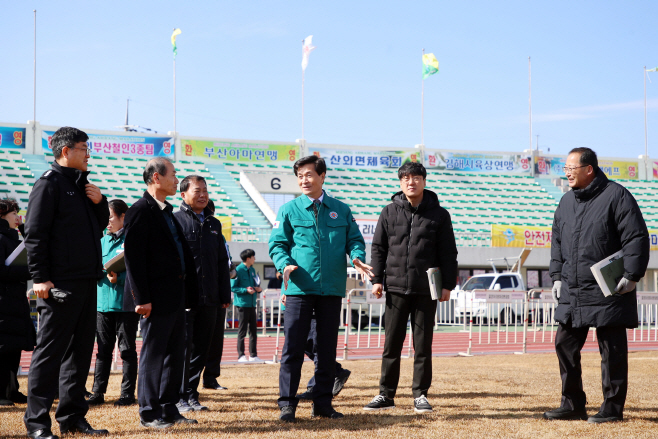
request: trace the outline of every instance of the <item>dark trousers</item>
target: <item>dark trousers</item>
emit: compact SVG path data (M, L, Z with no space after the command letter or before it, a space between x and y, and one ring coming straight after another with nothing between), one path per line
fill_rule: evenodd
M20 364L21 350L12 350L10 351L6 351L0 352L0 399L10 398L10 392L9 388L13 386L14 374Z
M55 398L59 396L59 402L55 414L56 420L65 427L85 416L88 410L88 404L85 398L85 387L93 352L96 321L96 306L97 300L96 279L63 281L54 283L56 287L72 293L64 303L57 303L50 294L48 299L37 299L37 309L40 315L40 326L37 336L37 344L32 356L28 379L28 397L27 408L24 419L28 432L51 427L50 409Z
M335 375L336 351L340 318L341 298L337 296L299 295L290 295L286 298L285 321L284 331L285 339L282 353L279 378L280 396L278 400L279 407L290 406L297 406L299 400L296 396L301 376L302 365L313 313L315 312L317 338L318 342L316 346L317 367L315 374L315 383L312 394L314 404L319 407L331 406L332 394Z
M221 369L220 365L223 352L224 334L226 315L226 309L218 306L217 311L217 316L215 325L209 345L207 357L203 374L203 381L204 385L213 385L217 383L217 379L221 373Z
M249 347L250 357L257 357L257 322L256 307L237 307L239 323L237 341L237 348L239 357L245 355L244 344L244 339L248 328L249 332Z
M179 394L184 372L185 354L185 311L182 307L173 313L162 315L152 315L148 318L141 318L143 344L140 352L138 390L139 411L141 419L148 422L158 418L170 418L179 413L176 404L179 400Z
M314 316L313 317L307 340L305 351L306 356L314 362L315 370L317 370L317 324ZM335 378L343 371L343 369L340 363L336 361L335 366ZM307 385L308 389L315 387L315 373L309 381Z
M198 399L199 395L198 388L202 371L206 363L209 345L215 328L217 317L217 307L213 306L200 306L186 311L186 336L185 371L180 392L181 398L186 401L191 398Z
M134 397L138 370L138 359L136 349L136 335L140 316L133 312L97 312L96 323L96 339L98 348L96 358L93 389L92 393L106 393L111 369L114 347L117 340L120 353L123 364L123 375L121 387L121 396Z
M415 294L404 295L387 292L384 318L385 324L385 344L382 359L380 386L380 393L388 398L394 398L397 390L400 373L401 354L407 330L407 322L410 317L414 350L414 365L412 385L413 398L427 395L432 379L432 352L433 330L437 301L431 299L431 295Z
M612 416L622 416L628 387L628 349L626 328L620 327L598 327L596 331L601 357L601 372L604 401L600 410ZM584 409L586 404L586 395L583 390L581 360L581 351L589 332L589 327L575 328L570 325L560 324L557 331L555 342L562 382L562 394L561 407L573 409Z

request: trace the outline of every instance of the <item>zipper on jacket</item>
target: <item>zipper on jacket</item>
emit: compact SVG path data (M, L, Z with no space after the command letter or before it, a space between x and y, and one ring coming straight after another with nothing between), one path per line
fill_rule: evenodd
M323 293L322 280L322 268L321 243L321 239L319 227L319 223L320 209L322 204L320 202L320 207L317 207L317 217L314 213L315 220L316 230L318 237L319 252L320 264L320 285L321 293Z
M406 270L405 283L406 287L405 290L405 294L406 294L409 288L409 259L411 240L413 225L415 212L412 212L410 225L410 229L408 241L407 255L406 266Z

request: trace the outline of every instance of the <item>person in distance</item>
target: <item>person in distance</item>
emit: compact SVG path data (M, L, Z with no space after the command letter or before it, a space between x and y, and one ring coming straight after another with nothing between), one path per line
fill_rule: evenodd
M231 280L231 288L234 294L234 304L238 311L239 326L237 340L238 362L262 362L257 355L257 316L256 312L257 302L257 293L261 293L260 279L253 267L255 260L255 252L251 249L247 249L241 252L240 256L243 262L236 269L237 276ZM250 357L248 361L245 355L244 339L248 329L249 333L249 349Z

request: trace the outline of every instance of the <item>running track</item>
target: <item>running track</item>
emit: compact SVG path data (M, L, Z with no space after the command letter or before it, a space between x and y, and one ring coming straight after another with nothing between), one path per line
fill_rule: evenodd
M480 333L473 331L471 355L504 354L513 354L523 351L522 332L483 332L480 339ZM381 358L383 350L384 339L383 332L380 338L374 330L370 336L370 347L368 347L368 337L367 332L362 332L358 337L355 333L350 335L348 349L348 359L374 359ZM440 330L434 334L433 345L433 356L456 356L460 353L466 352L469 346L469 333L456 332L452 328L450 332L444 332ZM657 334L655 330L628 331L629 345L629 351L646 350L658 350ZM539 332L528 332L527 353L549 353L554 352L554 332ZM273 361L276 350L277 339L276 334L261 335L260 333L258 339L258 355L262 360ZM225 338L222 364L242 364L237 362L237 340L235 336L230 335ZM598 351L598 344L593 338L592 330L582 351ZM29 368L32 352L23 352L21 359L22 373L25 374ZM344 354L345 336L341 333L338 340L337 358L342 359ZM401 356L406 357L409 353L409 336L407 336ZM284 339L282 333L279 339L278 356L280 360ZM137 340L138 355L141 348L141 339ZM92 361L91 370L94 369L96 349ZM117 366L121 366L121 361L119 357ZM642 334L644 341L639 341ZM413 348L410 353L413 357Z

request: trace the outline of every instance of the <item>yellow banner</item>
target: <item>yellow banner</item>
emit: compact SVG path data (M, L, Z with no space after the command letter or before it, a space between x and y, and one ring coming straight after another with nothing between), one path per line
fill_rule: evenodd
M226 242L230 242L232 239L232 218L228 216L222 216L216 215L215 217L219 220L222 226L222 233L224 237Z
M650 251L654 251L658 250L658 230L656 229L650 229L648 230L650 237Z
M636 180L639 178L638 173L638 162L636 161L631 162L623 161L599 160L599 167L610 179L625 179Z
M552 227L546 227L522 226L511 225L493 224L491 234L492 247L507 247L530 248L551 248Z

